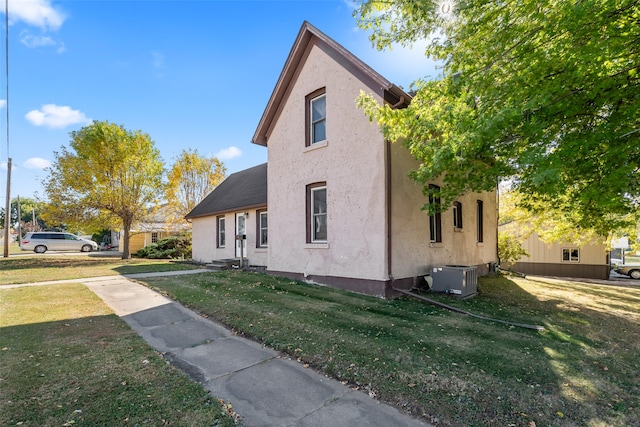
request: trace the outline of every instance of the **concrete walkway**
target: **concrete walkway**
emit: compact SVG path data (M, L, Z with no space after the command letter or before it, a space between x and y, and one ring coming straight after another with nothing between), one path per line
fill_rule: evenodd
M154 274L141 274L124 277L120 276L73 280L84 284L95 293L150 344L174 365L205 386L213 396L230 403L246 427L271 426L330 426L334 427L373 426L429 426L401 413L397 409L379 402L360 391L354 391L337 381L311 370L281 354L258 343L235 335L220 325L202 317L154 291L129 279L147 277ZM197 273L203 270L157 274L161 275Z

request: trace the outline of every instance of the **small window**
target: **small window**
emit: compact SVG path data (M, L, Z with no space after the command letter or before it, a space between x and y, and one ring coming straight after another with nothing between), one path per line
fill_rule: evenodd
M476 212L477 220L477 242L483 242L483 201L479 200L477 200L477 214Z
M157 243L158 241L158 233L156 232L152 232L151 235L151 242L153 243Z
M577 248L563 248L562 251L562 261L565 262L579 262L579 249Z
M306 121L307 133L305 145L309 146L317 143L326 141L326 100L325 89L323 88L309 94L306 98Z
M219 216L218 218L217 216L217 247L220 248L224 248L226 243L225 223L225 219L223 216Z
M430 214L429 220L430 222L430 242L435 243L442 242L442 231L440 207L440 196L439 198L440 187L430 184L429 187L429 205L434 207L435 213Z
M258 237L259 235L258 244L259 247L268 247L268 216L266 211L261 211L263 212L259 212L258 229Z
M310 243L322 243L327 242L327 238L328 234L327 229L327 189L324 183L307 186L307 210L308 214L307 235L307 241Z
M453 203L453 219L454 227L459 229L463 228L462 217L462 206L460 202L457 201Z

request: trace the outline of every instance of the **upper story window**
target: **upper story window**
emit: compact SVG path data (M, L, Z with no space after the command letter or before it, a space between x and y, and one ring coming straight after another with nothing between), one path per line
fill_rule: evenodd
M307 127L306 146L326 141L326 96L325 89L323 88L309 94L306 98L306 121Z
M429 219L430 221L430 242L434 243L438 243L442 242L442 226L440 209L440 196L439 198L440 187L439 187L430 183L429 188L429 204L434 206L436 212L430 215Z
M327 190L325 182L307 186L307 208L308 214L307 241L310 243L323 243L327 242Z
M462 229L463 228L462 217L462 204L457 201L453 203L453 219L454 227L458 229Z

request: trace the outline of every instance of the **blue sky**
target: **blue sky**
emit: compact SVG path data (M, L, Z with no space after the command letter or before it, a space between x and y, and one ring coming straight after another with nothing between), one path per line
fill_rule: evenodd
M197 149L201 155L217 155L231 173L265 162L267 150L250 142L301 25L306 20L345 47L389 80L406 89L419 77L436 77L438 70L417 45L413 50L396 47L392 51L380 52L373 49L366 33L356 28L352 4L347 0L299 1L137 0L9 0L9 56L8 98L5 70L5 23L4 4L1 18L0 137L0 195L6 199L7 159L12 158L11 196L46 198L41 181L47 177L45 169L54 159L54 152L69 144L69 133L96 120L106 120L150 135L168 167L183 149ZM7 105L9 110L9 141L6 135Z

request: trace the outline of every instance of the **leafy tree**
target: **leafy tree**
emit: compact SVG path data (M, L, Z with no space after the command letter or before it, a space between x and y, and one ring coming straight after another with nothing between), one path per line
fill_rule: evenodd
M543 0L504 1L362 0L354 13L361 28L372 30L371 40L378 49L390 48L394 42L408 46L420 39L429 39L426 55L442 63L442 78L435 80L418 80L413 85L415 96L408 108L401 110L379 105L364 93L358 101L372 120L378 120L386 137L392 140L402 139L420 165L411 175L429 193L428 182L439 176L444 178L441 195L443 210L462 193L494 189L500 179L511 179L516 189L527 196L521 206L535 213L555 214L567 220L576 230L592 230L595 234L607 236L614 230L637 222L640 216L640 4L634 0L593 0L576 2ZM453 4L455 13L449 13L448 4Z
M123 230L123 239L122 259L131 258L129 247L129 236L132 225L146 214L148 205L153 202L162 188L163 163L159 153L149 135L138 131L128 131L121 126L104 121L98 121L71 133L70 149L62 147L60 152L54 152L55 159L48 171L50 176L43 183L49 199L47 217L69 225L74 228L95 231L106 226L119 227Z
M184 217L218 185L224 180L226 172L224 165L215 156L207 157L201 156L197 150L183 150L167 174L168 180L165 192L173 218L170 218L175 222L182 221Z
M20 226L23 232L34 231L40 230L46 226L45 222L41 217L45 204L46 203L30 198L23 198L19 198L20 213L20 217L18 220L18 198L11 200L10 224L17 224L20 220ZM4 208L0 208L0 223L4 225L5 213Z
M515 235L501 230L498 234L498 254L501 266L504 268L509 266L515 262L523 256L527 256L529 255L523 248L519 238Z

